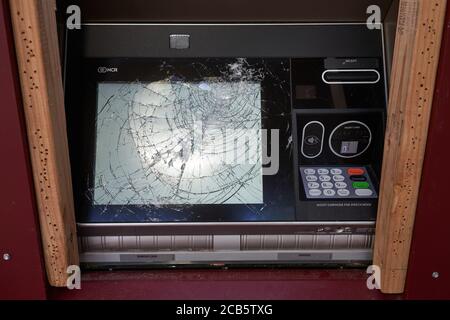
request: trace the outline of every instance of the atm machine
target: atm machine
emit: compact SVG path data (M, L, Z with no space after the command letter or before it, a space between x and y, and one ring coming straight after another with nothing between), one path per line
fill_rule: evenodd
M387 89L384 39L382 25L372 30L360 23L241 23L227 24L103 23L85 23L80 30L66 31L65 82L67 115L81 260L88 267L132 267L270 265L356 265L369 263L372 256L386 118Z

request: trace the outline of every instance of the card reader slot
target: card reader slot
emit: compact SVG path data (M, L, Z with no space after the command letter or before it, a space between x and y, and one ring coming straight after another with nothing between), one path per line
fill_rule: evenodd
M337 69L335 70L326 70L322 75L323 81L327 84L374 84L379 82L381 77L379 72L374 69L369 69L367 70L363 69L359 70L351 69Z

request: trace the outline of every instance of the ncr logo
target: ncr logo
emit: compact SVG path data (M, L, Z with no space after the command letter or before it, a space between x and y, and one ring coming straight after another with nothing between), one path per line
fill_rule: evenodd
M118 72L118 68L110 67L99 67L97 70L97 72L101 74L112 73L116 73Z

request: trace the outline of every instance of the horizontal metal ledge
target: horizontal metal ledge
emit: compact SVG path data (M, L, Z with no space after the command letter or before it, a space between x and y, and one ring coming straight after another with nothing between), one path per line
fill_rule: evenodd
M120 236L155 235L243 235L286 234L313 233L319 232L325 234L339 233L342 228L350 228L351 233L370 234L374 233L375 225L374 221L338 221L334 222L260 222L256 223L248 222L226 223L131 223L78 223L78 236Z
M374 235L366 234L336 234L332 235L316 234L302 234L298 235L248 235L216 236L210 235L194 236L190 235L180 236L169 235L129 236L101 236L79 237L79 247L82 252L102 252L125 251L134 252L139 251L155 251L159 252L174 251L187 251L191 252L196 251L213 251L236 250L240 251L269 250L303 250L312 249L316 250L333 249L371 249L373 245L373 241Z
M114 252L106 253L96 252L84 253L80 255L81 263L106 264L110 263L115 265L126 264L138 265L136 264L157 264L161 265L180 264L234 264L257 263L310 263L314 262L321 263L369 262L372 258L372 250L295 250L293 251L250 251L216 252L142 252L138 253L122 252Z

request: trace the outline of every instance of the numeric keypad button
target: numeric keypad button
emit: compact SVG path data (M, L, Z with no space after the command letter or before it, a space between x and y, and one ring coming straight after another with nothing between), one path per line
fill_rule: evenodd
M313 189L309 190L309 195L314 197L321 196L322 194L321 190L317 189Z
M343 171L341 169L335 168L333 169L331 169L331 174L336 175L342 175Z
M317 177L313 175L308 175L307 177L306 175L306 180L309 182L315 182L317 181Z
M323 189L329 189L333 188L333 183L329 182L323 182L321 185Z
M316 182L309 182L308 184L308 188L311 189L318 189L320 186L320 184Z
M348 197L350 195L350 191L346 189L339 189L337 192L339 196L344 197Z
M341 182L345 181L345 177L341 175L335 175L334 177L333 175L333 180L336 182Z
M336 182L335 185L336 188L339 189L343 189L347 188L347 183L343 182Z

